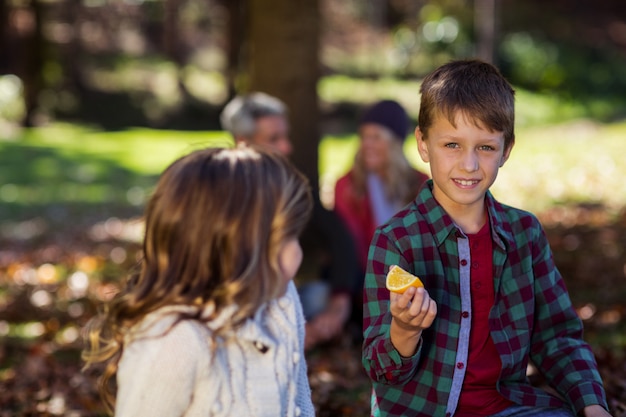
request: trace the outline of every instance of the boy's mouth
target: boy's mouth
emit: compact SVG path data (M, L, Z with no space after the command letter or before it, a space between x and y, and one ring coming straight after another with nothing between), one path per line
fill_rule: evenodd
M454 179L454 181L458 184L462 186L470 186L478 184L479 180L470 180L458 179Z

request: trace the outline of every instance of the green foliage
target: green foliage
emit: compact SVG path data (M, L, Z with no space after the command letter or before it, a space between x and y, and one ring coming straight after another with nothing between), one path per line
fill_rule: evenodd
M0 76L0 133L2 133L2 124L10 122L17 122L23 118L25 111L23 96L23 88L21 80L17 77L13 75Z
M617 51L586 46L569 42L550 40L539 34L528 32L509 33L500 46L501 63L502 71L512 83L530 91L553 95L570 102L576 102L576 105L585 116L604 121L622 117L626 114L626 76L622 70L624 58Z
M350 103L356 105L361 105L385 98L393 98L403 104L412 118L416 121L419 110L419 96L420 79L404 80L388 77L375 80L371 79L350 77L341 75L323 77L318 84L318 92L321 99L328 103ZM592 117L603 110L612 108L613 103L605 100L587 101L582 102L561 95L537 93L516 85L516 123L518 127L527 127L540 125L560 123L580 118Z
M507 61L511 63L509 71L511 79L525 86L540 90L550 89L561 85L565 76L563 69L558 64L558 50L555 45L532 37L528 32L508 34L501 46L502 53Z

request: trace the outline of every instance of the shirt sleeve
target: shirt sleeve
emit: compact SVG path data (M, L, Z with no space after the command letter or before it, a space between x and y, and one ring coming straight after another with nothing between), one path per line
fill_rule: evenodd
M209 351L208 344L190 322L182 320L164 334L143 336L130 342L125 348L119 364L117 375L118 387L115 412L115 417L130 417L143 416L160 417L184 415L192 400L196 379L196 370L202 360L209 360ZM205 394L211 395L219 390L215 389Z
M603 386L591 348L583 339L583 328L582 323L573 307L563 279L555 265L547 238L541 226L534 228L537 235L532 248L533 266L535 277L535 293L536 311L531 350L531 358L548 380L562 395L566 397L579 413L587 405L598 404L607 407Z
M392 317L389 310L389 293L385 285L386 276L389 266L396 264L407 268L406 262L393 242L384 234L377 230L372 241L369 252L364 291L364 326L363 363L365 369L371 379L376 382L396 385L401 384L411 379L416 371L421 352L421 342L416 353L410 358L403 358L392 344L390 338L390 326Z

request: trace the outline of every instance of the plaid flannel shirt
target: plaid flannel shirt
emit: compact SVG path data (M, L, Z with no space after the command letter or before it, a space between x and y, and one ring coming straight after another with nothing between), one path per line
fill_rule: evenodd
M469 272L463 273L463 265L471 264L466 237L432 196L432 180L428 180L414 201L376 230L369 252L364 292L364 329L363 366L373 382L372 414L379 416L449 416L454 414L462 384L470 327ZM489 316L490 332L503 364L498 387L503 396L518 404L537 406L564 406L563 401L530 384L526 376L528 361L532 361L556 390L576 412L588 405L599 404L607 407L602 383L592 351L582 338L582 323L573 308L563 280L554 263L549 244L540 223L532 214L500 204L487 192L486 202L494 246L493 254L495 302ZM389 293L385 286L386 271L394 263L420 277L431 298L437 302L438 314L432 326L424 331L416 353L410 358L401 357L390 341Z

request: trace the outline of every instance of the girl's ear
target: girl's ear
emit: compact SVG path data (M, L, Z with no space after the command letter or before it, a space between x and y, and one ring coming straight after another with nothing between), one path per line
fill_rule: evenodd
M419 153L421 158L425 163L429 163L429 158L428 149L423 132L421 132L421 130L418 125L415 130L415 135L417 144L418 152Z

